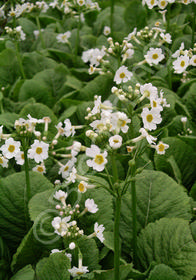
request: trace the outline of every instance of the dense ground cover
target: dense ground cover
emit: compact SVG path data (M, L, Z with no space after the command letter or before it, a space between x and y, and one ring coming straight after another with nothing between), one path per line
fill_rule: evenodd
M196 59L195 26L196 2L189 0L137 0L125 1L57 0L53 1L0 1L0 187L0 280L56 280L79 279L105 280L109 279L188 280L195 279L196 271L196 104Z

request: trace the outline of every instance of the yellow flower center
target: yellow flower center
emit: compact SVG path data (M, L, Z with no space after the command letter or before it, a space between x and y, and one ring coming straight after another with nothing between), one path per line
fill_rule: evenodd
M14 153L15 147L14 145L13 145L9 145L8 150L8 151L12 153L13 151Z
M146 90L145 89L144 94L147 98L148 97L150 96L150 91Z
M84 184L82 183L81 182L78 186L78 190L81 192L84 192L85 188Z
M42 166L38 166L37 169L38 172L42 173L44 170Z
M101 155L96 155L94 160L96 164L100 164L101 165L104 161L104 157Z
M157 107L157 102L153 100L153 107Z
M196 59L195 58L193 62L196 63Z
M124 72L121 72L123 73L119 73L121 74L119 75L121 79L125 78L125 76L126 76Z
M151 2L151 5L154 5L155 1L153 0L151 0L150 4Z
M185 65L185 61L182 60L180 64L181 67L184 67Z
M165 1L161 1L161 6L163 6L164 7L166 3Z
M81 272L79 271L75 273L78 275L83 275L84 273L85 272Z
M21 157L24 161L24 153L23 154L22 152Z
M0 164L3 164L3 161L1 157L0 158Z
M69 166L67 166L64 168L64 172L66 172L69 168Z
M101 123L97 125L97 129L102 130L104 128L104 124L102 123Z
M153 115L152 114L148 114L146 117L146 119L149 123L152 122L153 119Z
M113 139L114 144L115 143L119 143L119 140L115 139Z
M161 152L163 152L165 148L166 147L162 144L159 144L158 146L158 150Z
M118 124L120 127L124 127L126 125L126 121L121 119L118 120Z
M42 147L37 147L36 149L36 153L39 154L43 153L42 152Z
M152 58L155 60L159 57L157 53L156 53L152 55Z

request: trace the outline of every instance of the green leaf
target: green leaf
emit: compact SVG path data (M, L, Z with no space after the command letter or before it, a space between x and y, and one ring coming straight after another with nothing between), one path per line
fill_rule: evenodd
M196 222L195 220L192 224L191 222L191 230L194 241L196 242Z
M172 156L168 157L167 161L170 165L173 171L173 173L178 184L181 184L182 182L181 177L181 173L177 164L173 156L171 155Z
M156 154L154 158L155 162L156 169L162 171L166 173L175 179L175 175L168 161L168 158L172 156L174 159L181 173L182 179L182 184L188 188L189 189L190 189L196 178L195 168L196 162L196 153L192 147L181 140L177 138L173 137L167 137L169 138L164 138L161 140L165 143L169 144L169 148L164 155L160 155Z
M23 60L22 60L25 73L25 74L28 79L33 78L34 75L37 74L37 73L49 68L53 68L57 66L57 63L53 60L42 55L36 52L32 52L30 53L25 53L23 56Z
M146 10L143 6L140 0L134 0L130 2L129 6L125 9L124 18L126 22L132 29L136 27L139 29L142 29L145 25L146 27L146 19L147 17Z
M16 249L16 248L23 237L26 233L25 217L24 208L24 187L26 183L25 180L25 172L21 172L10 175L5 178L0 179L0 224L1 236L7 241L10 248ZM31 194L31 198L37 193L52 188L52 184L42 175L35 172L30 172Z
M179 280L183 278L180 278L176 272L168 266L164 264L161 264L156 266L155 267L150 273L148 280L166 280L164 279L171 280Z
M151 170L144 170L142 173L136 176L137 207L137 226L138 232L143 228L145 228L149 223L154 222L159 219L165 217L171 218L172 217L177 217L189 220L191 217L191 212L190 199L186 193L184 188L176 183L176 182L167 175L162 172L155 171ZM132 235L132 206L131 189L128 190L122 201L120 231L121 237L123 244L122 249L127 253L129 253L131 249Z
M196 180L192 187L190 193L191 197L196 201Z
M0 279L7 280L9 276L10 272L10 253L6 243L4 241L0 236Z
M112 83L112 79L111 75L107 74L108 75L102 75L97 77L93 80L87 83L87 85L80 91L80 95L81 99L79 100L87 100L85 101L93 100L94 95L103 95L105 100L107 98L111 91Z
M70 278L70 274L68 271L68 269L72 268L70 266L70 260L62 253L55 253L46 258L45 258L40 261L39 262L36 267L36 274L37 280L49 280L47 279L54 280L69 280Z
M31 265L28 265L26 266L19 271L12 277L11 276L10 280L34 280L35 274L34 270L32 269Z
M15 52L11 49L4 49L0 54L0 86L6 86L9 84L13 84L16 78L20 72L16 58Z
M191 115L194 122L196 122L195 120L196 118L196 93L195 95L196 87L196 83L193 83L190 88L188 92L184 95L183 99Z
M2 125L8 129L12 129L14 127L15 119L16 121L19 117L18 114L12 113L2 113L4 114L0 114L0 125Z
M171 267L184 280L190 280L195 276L196 272L196 245L192 238L192 237L188 221L185 221L181 219L175 218L168 219L167 217L150 224L144 229L141 232L138 238L138 248L137 252L140 263L143 269L147 269L150 264L154 261L159 264L163 263Z

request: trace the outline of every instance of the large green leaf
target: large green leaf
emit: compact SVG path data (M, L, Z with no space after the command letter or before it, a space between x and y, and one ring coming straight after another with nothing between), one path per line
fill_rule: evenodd
M166 152L165 155L160 155L156 154L155 157L155 163L156 169L160 170L166 173L172 177L176 179L175 168L168 159L172 156L181 173L182 183L185 186L189 189L190 189L196 178L195 165L196 167L196 153L194 149L183 141L177 138L173 137L167 137L169 138L164 138L161 140L165 143L169 144L169 148Z
M155 266L155 267L150 273L148 280L179 280L181 279L175 271L168 266L164 264L162 264Z
M136 27L140 29L144 27L146 24L146 10L143 6L140 0L134 0L130 2L130 3L126 10L125 8L124 18L126 22L130 27L132 29Z
M1 236L7 241L10 248L16 249L16 248L26 232L25 215L24 210L25 212L24 196L25 176L25 172L19 172L21 173L16 173L5 178L0 179L0 226ZM30 172L31 194L31 198L37 193L52 188L52 184L42 175L34 172Z
M146 228L142 230L138 238L138 248L137 252L140 263L144 270L154 261L159 264L163 263L169 266L176 271L181 278L185 280L190 280L195 276L196 272L196 245L192 238L189 223L186 221L181 219L175 218L167 219L169 218L164 218L154 223L150 223Z
M196 93L195 95L196 87L196 83L193 83L190 88L188 92L187 92L183 98L183 100L184 100L187 107L192 117L194 122L195 122L196 116Z
M28 265L26 266L17 272L14 276L9 279L11 280L34 280L35 273L31 266L32 265Z
M37 264L36 269L36 279L39 280L69 280L70 278L70 274L68 271L69 268L70 270L70 261L64 254L60 253L55 253L51 255L50 254L49 258L45 258L43 259Z
M18 115L14 113L10 113L6 112L7 113L0 114L0 125L2 125L7 128L10 129L14 127L15 120L19 119L18 118Z
M18 75L18 73L20 73L18 65L16 58L15 52L11 49L4 49L0 54L0 86L6 86L9 84L13 84L16 79L16 78Z
M7 280L9 278L10 270L10 253L6 243L4 241L0 236L0 279Z
M167 175L162 172L150 170L144 170L142 173L136 176L137 209L137 224L138 232L143 228L147 227L147 224L155 221L161 219L159 218L168 217L168 218L175 217L182 218L187 220L191 219L191 210L190 199L186 193L185 189L179 185L172 179ZM131 189L131 185L130 188L123 199L122 205L121 216L121 230L120 232L123 244L124 244L123 249L127 254L131 250L132 232L132 200L130 191Z

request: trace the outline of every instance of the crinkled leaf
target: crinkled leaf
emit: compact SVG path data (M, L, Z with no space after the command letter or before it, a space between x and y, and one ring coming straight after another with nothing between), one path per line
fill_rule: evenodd
M6 240L9 247L15 249L18 245L21 240L26 233L26 229L24 208L24 187L26 183L25 180L25 172L21 172L10 175L5 178L0 179L0 224L1 236ZM42 175L35 172L30 172L31 194L32 198L36 193L52 188L52 184Z
M196 245L192 237L188 221L176 218L164 218L154 223L150 223L146 228L142 230L138 238L138 248L137 252L141 266L145 269L154 261L159 264L163 263L171 267L182 279L186 280L190 280L195 276L196 272Z
M164 264L162 264L155 266L155 267L150 273L148 280L166 280L164 279L171 280L179 280L181 279L178 275L173 269L168 266Z
M11 280L34 280L35 274L34 270L32 269L31 265L28 265L26 266L17 272L14 276L9 279Z
M184 188L176 183L176 182L167 175L162 172L150 170L144 170L142 173L136 176L137 209L137 226L138 232L143 228L147 226L147 224L155 221L161 218L166 217L170 218L173 217L177 217L189 220L191 217L191 212L190 199L186 193ZM132 200L130 192L131 188L131 183L130 188L124 197L122 202L121 219L121 228L120 232L123 244L122 249L127 253L129 253L131 249L132 235Z

